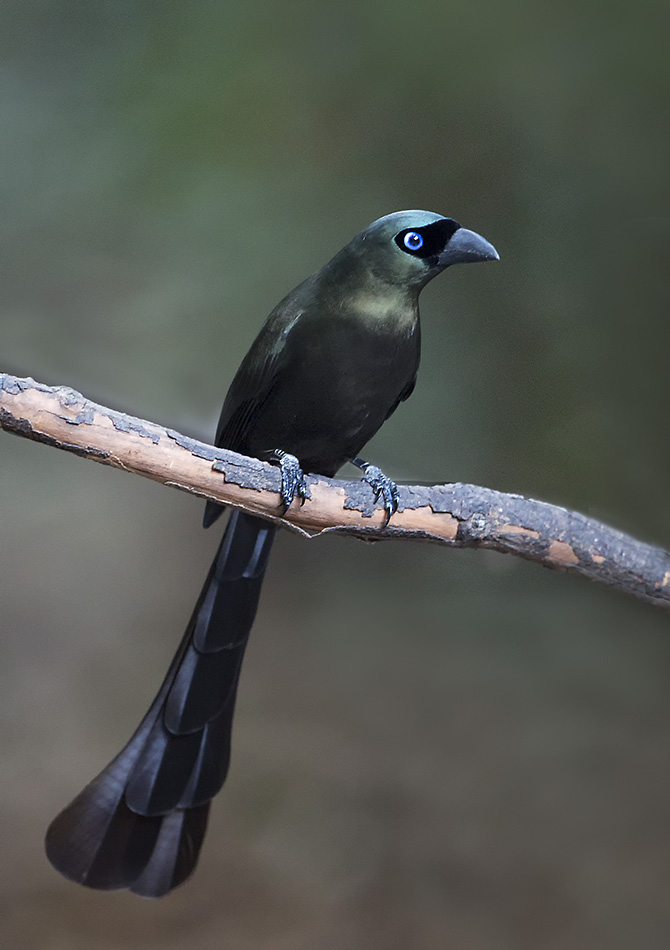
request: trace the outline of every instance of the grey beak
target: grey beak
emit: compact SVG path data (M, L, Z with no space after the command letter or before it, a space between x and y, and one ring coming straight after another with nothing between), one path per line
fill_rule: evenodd
M459 228L450 239L439 258L440 265L444 268L459 263L476 262L500 259L496 249L480 235L470 230L463 228Z

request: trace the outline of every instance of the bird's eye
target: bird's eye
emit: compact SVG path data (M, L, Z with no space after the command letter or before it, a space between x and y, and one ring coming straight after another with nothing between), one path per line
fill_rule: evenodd
M405 234L403 241L406 248L410 251L417 251L423 246L423 238L417 231L410 231Z

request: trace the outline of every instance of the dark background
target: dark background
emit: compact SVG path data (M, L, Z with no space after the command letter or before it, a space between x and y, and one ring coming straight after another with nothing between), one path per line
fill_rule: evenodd
M494 242L501 265L456 269L432 283L423 296L424 359L416 391L365 452L399 481L471 481L573 507L657 544L670 543L668 428L668 18L664 4L488 2L238 3L171 0L5 0L0 15L0 269L1 369L82 390L87 396L203 438L211 437L228 382L266 314L282 296L371 220L394 209L422 207L452 215ZM215 806L200 866L191 882L162 902L87 891L60 879L41 852L47 822L120 747L149 703L190 612L220 532L202 533L198 500L0 433L0 841L0 936L13 948L214 948L300 950L653 950L670 947L670 638L666 613L613 592L510 558L410 544L363 545L350 540L279 538L247 657L239 699L230 779Z

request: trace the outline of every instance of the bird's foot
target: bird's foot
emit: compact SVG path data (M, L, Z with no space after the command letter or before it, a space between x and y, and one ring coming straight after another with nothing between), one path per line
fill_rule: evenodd
M369 464L364 471L363 480L369 484L373 490L376 502L382 499L385 512L384 528L388 525L393 514L397 511L399 495L398 489L396 483L383 473L379 467Z
M284 514L287 511L296 495L300 498L300 504L303 504L309 493L305 477L297 457L279 449L273 452L273 460L279 465L281 476L280 496Z
M383 473L380 468L359 458L355 458L350 461L363 471L363 480L370 485L374 493L375 503L382 499L385 513L384 528L388 525L391 518L398 508L399 492L396 483Z

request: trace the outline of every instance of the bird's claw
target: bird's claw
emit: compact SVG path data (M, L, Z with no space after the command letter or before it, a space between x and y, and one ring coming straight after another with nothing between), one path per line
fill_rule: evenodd
M396 483L383 473L380 468L369 463L364 470L363 479L366 483L370 485L374 493L375 503L381 498L383 499L383 505L385 512L385 518L383 527L387 527L392 516L397 510L398 506L399 494Z
M274 454L278 461L281 477L280 495L284 513L287 511L296 495L300 498L300 504L303 505L305 500L308 496L308 490L304 474L297 457L278 449Z

